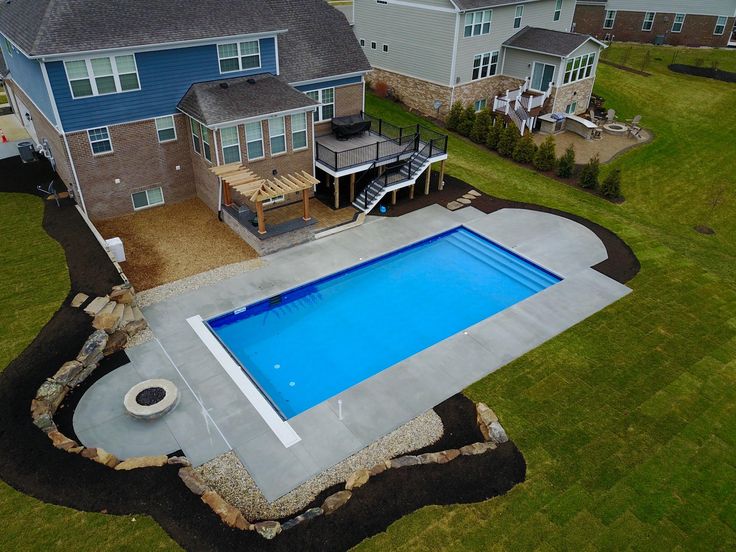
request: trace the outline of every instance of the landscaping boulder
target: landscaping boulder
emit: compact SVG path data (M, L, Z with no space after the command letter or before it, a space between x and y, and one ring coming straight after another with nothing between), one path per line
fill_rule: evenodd
M179 465L185 467L190 467L191 463L189 459L185 456L175 456L167 459L167 464L172 465Z
M457 449L450 449L450 450L432 453L426 453L419 456L420 462L423 464L443 464L451 461L460 456L460 451Z
M374 465L369 471L369 475L372 477L377 475L383 472L387 469L386 463L381 463Z
M184 467L178 470L178 474L188 489L196 495L201 496L210 489L209 488L202 478L190 467Z
M110 302L107 296L103 297L98 297L91 301L88 306L84 310L84 312L89 315L94 317Z
M53 446L59 449L67 451L71 449L77 449L81 446L77 442L69 438L57 430L52 430L47 433L48 437L51 439Z
M281 530L284 531L288 530L306 521L316 518L324 513L322 508L316 507L317 508L312 508L297 516L281 524Z
M86 448L81 453L82 457L88 458L100 464L113 468L120 462L115 456L101 448Z
M497 447L494 443L485 442L483 443L475 443L461 447L460 450L461 455L477 455L482 454Z
M151 467L160 467L167 464L168 457L165 455L158 455L154 456L143 456L130 458L121 462L115 466L115 470L122 471L127 471L135 469Z
M120 350L124 348L128 341L128 334L124 331L118 330L111 334L103 351L103 356L109 356Z
M46 433L53 431L57 429L52 416L50 412L46 412L48 413L41 414L33 418L33 424L40 429Z
M386 461L386 467L392 469L410 466L417 465L421 463L420 459L416 456L408 455Z
M73 387L73 383L76 379L83 368L83 364L77 360L73 360L63 364L61 368L56 372L52 378L54 382L64 385L70 388Z
M113 289L109 296L110 300L120 304L128 305L133 303L135 296L135 292L132 286L125 288Z
M504 429L498 421L494 421L496 422L491 423L489 428L490 434L489 439L492 443L499 444L507 442L509 440L507 435Z
M86 294L82 293L77 293L70 303L71 307L76 308L80 307L89 297Z
M485 404L481 402L476 404L477 416L477 423L482 434L487 442L490 438L490 425L494 422L498 422L498 419L495 413Z
M51 413L55 413L58 407L62 402L68 391L68 387L52 380L46 380L37 391L35 399L38 402L42 402L49 405Z
M122 312L118 314L113 310L112 312L103 312L95 316L92 325L96 330L102 330L111 335L118 327L122 318Z
M86 368L99 362L103 357L103 352L106 346L108 340L108 336L106 332L102 330L98 330L91 334L83 346L76 359L78 361Z
M366 469L359 469L350 475L346 481L345 490L351 490L360 487L367 483L370 477L370 472Z
M124 331L127 333L130 338L142 331L148 327L148 325L145 319L141 319L139 320L134 320L130 322L124 327Z
M82 383L98 366L96 363L85 367L77 376L71 383L71 387L75 387Z
M264 521L255 524L254 528L256 532L266 539L270 540L276 537L282 530L281 524L277 521Z
M345 490L334 493L327 497L321 507L325 515L330 515L349 501L352 495L351 491Z
M243 530L248 529L250 525L239 510L223 499L219 494L214 491L209 490L202 494L201 500L213 510L227 526Z

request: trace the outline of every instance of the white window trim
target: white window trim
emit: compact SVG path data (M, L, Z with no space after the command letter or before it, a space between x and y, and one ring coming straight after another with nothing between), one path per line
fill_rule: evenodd
M108 155L114 153L114 149L110 132L108 126L102 126L91 129L88 129L87 132L88 140L92 154L95 157ZM92 147L93 143L103 142L106 141L110 143L110 150L102 152L96 153ZM90 133L95 130L104 129L103 128L107 131L107 139L101 140L92 140Z
M134 52L122 52L109 55L90 56L82 58L71 58L63 60L63 64L71 97L74 100L81 100L94 97L136 92L141 90L141 82L136 56ZM91 59L109 58L112 68L112 74L116 88L116 92L99 93L92 68ZM70 79L65 65L69 62L75 62L77 61L84 61L87 69L87 80L89 80L92 91L91 95L75 97L71 84L72 80L76 81L86 79ZM125 57L132 56L138 85L137 89L122 90L120 79L120 74L117 67L116 57ZM126 75L131 73L122 73Z
M366 41L365 43L365 39L361 38L359 39L359 43L361 47L365 47Z
M656 18L656 13L658 12L645 12L641 30L644 32L651 32L653 29L654 22ZM651 14L651 21L647 20L647 15L648 15ZM646 26L648 22L650 24L650 28L648 29L647 30Z
M225 164L230 162L225 161L225 148L232 148L236 146L236 144L231 144L227 146L224 144L224 140L222 138L222 131L228 128L235 128L236 132L237 141L238 161L236 162L242 163L242 152L241 147L239 125L235 125L230 127L224 127L220 129L220 147L222 155L223 163Z
M2 38L6 49L10 57L14 57L14 47L10 42L4 35Z
M176 127L176 121L173 115L166 115L168 116L155 117L154 121L158 142L162 144L176 141L178 138ZM173 129L174 133L174 138L163 140L160 139L159 131L158 127L155 122L160 119L171 119L172 125L171 129ZM168 130L167 128L163 130Z
M474 102L474 108L476 113L480 112L481 111L487 107L487 99L483 98ZM479 107L479 104L483 104L481 105Z
M302 151L309 148L309 134L308 130L309 126L308 121L308 116L306 112L299 114L294 114L290 115L291 134L292 148L292 152ZM305 146L298 148L294 147L294 133L300 133L304 131L305 137ZM294 127L293 122L295 116L300 116L302 115L304 116L305 124L305 128L302 130L294 131Z
M604 16L603 29L611 29L614 27L617 14L617 10L605 10ZM609 14L613 14L610 18L610 25L606 25L609 20Z
M329 87L327 88L311 90L307 91L306 94L313 93L317 93L319 97L315 100L319 102L319 105L315 107L317 107L316 113L318 114L319 121L314 122L317 123L330 122L335 115L336 95L336 87ZM323 107L326 105L331 105L332 107L333 116L328 119L323 118ZM331 89L333 92L332 103L323 103L324 92Z
M221 74L228 74L240 72L257 70L262 68L261 42L260 39L252 39L248 40L241 40L234 42L230 41L224 42L220 42L216 44L218 59L218 69ZM234 59L231 57L221 58L220 53L219 46L232 45L236 45L238 54L237 56L238 64L238 69L227 71L222 71L220 63L222 59ZM258 66L244 69L242 66L242 59L244 56L241 51L241 43L249 43L254 42L258 44ZM245 54L251 56L255 54Z
M375 41L371 41L371 49L373 50L377 50L377 43Z
M498 50L495 51L483 52L474 56L472 65L471 66L471 81L477 81L494 76L498 74L498 67L500 59L500 54ZM484 55L489 55L488 72L486 76L482 76L483 58ZM479 66L479 74L478 78L473 78L473 72L475 68L475 60L480 57L481 63ZM496 55L496 62L492 61ZM495 65L495 68L491 72L491 68Z
M147 209L165 204L165 200L162 186L158 186L137 192L131 193L131 200L133 207L134 211L139 211ZM136 207L133 199L133 195L141 193L146 193L146 199L148 202L148 192L155 189L161 189L161 202L157 203L149 203L142 207Z
M595 77L595 73L596 53L588 53L573 58L569 58L565 60L564 70L563 74L562 85L566 85L581 81L582 80ZM574 67L568 71L567 66L571 61ZM588 67L591 67L591 71L590 75L585 75ZM575 62L580 59L580 65L575 69ZM571 79L567 82L566 79L568 72L571 76ZM593 56L593 63L589 64L590 56ZM585 61L585 65L583 65L583 57Z
M493 10L489 9L484 10L478 10L467 12L463 22L463 38L470 38L487 35L492 32L493 22ZM482 27L486 24L488 24L488 31L484 32ZM475 26L480 26L480 30L477 34L475 30ZM488 17L488 21L484 21L484 18L487 13ZM470 34L466 34L468 27L470 30Z
M212 157L212 146L209 140L209 129L203 125L200 124L199 128L200 130L200 135L202 150L202 156L208 164L213 164ZM210 158L208 158L206 154L205 143L208 147L210 152ZM207 136L207 139L204 137Z
M382 46L382 52L385 53L389 53L389 45L384 43Z
M544 90L533 88L532 81L536 66L538 65L545 66L549 66L553 67L553 74L550 83L554 86L557 81L558 75L558 69L559 67L549 63L537 61L532 62L532 69L529 89L541 92L545 92L547 90Z
M264 137L262 119L257 121L253 121L244 125L244 131L246 139L246 154L248 161L254 161L263 159L266 157L265 152ZM247 128L248 124L258 124L260 128L260 138L257 140L249 140L248 136L248 132ZM249 149L248 148L248 144L260 141L262 154L260 157L255 157L251 158Z
M672 33L679 33L682 31L686 17L686 14L682 13L676 13L673 19L673 24L671 30ZM677 26L678 22L677 20L678 16L682 16L682 20L679 22L680 28L677 30L675 30L675 26L676 24Z
M525 6L521 5L516 6L515 14L513 22L513 29L520 29L522 26L524 11L524 7ZM518 24L516 23L518 19Z
M717 18L713 33L713 35L717 36L721 36L724 35L725 31L728 21L728 17L726 16L717 16ZM722 27L721 32L717 32L717 30L720 25ZM719 21L723 18L723 23L719 25Z
M192 142L193 150L196 154L201 156L203 153L201 138L201 127L198 121L190 117L190 128L192 136ZM195 137L199 140L199 151L197 151ZM195 130L195 124L196 126L196 133Z
M272 157L277 157L288 153L288 147L286 135L286 120L284 116L279 117L274 117L267 120L268 124L269 150ZM274 153L272 148L273 140L274 138L278 138L283 137L284 149L278 152ZM277 120L282 119L283 129L283 134L272 134L272 122Z
M553 14L553 21L556 22L560 20L561 18L561 14L563 6L563 0L556 0L555 7Z

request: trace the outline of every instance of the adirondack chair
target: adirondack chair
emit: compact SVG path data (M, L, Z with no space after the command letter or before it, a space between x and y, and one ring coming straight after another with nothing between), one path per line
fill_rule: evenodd
M627 121L630 125L629 132L632 137L639 137L640 133L641 133L642 129L639 124L641 120L641 115L637 115L632 119Z
M616 113L614 109L610 109L607 111L606 124L614 122L616 117Z
M596 116L595 109L591 108L589 111L590 120L595 124L599 124L602 120L601 118Z

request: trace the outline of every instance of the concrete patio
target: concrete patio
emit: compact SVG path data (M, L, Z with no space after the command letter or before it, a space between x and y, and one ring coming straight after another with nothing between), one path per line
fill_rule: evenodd
M234 450L268 500L273 500L504 365L629 293L629 289L590 268L607 258L605 247L591 231L568 219L536 211L505 209L486 215L470 206L453 212L436 205L396 218L371 218L362 226L264 257L263 268L171 298L143 310L161 345L156 340L127 350L132 362L95 383L81 400L73 419L79 439L87 446L101 446L122 458L140 454L168 453L181 448L197 466L229 449ZM463 225L564 277L561 282L414 355L286 422L299 439L287 448L187 323L187 319L197 316L207 319L458 226ZM122 415L122 396L136 382L154 376L172 379L184 395L174 412L153 423L135 421ZM337 399L342 399L344 418L339 420Z

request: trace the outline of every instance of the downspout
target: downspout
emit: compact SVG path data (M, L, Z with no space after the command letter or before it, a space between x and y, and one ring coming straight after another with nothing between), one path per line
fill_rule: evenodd
M222 208L222 195L223 191L222 178L218 176L218 219L221 223L223 221ZM219 166L220 164L220 151L217 134L217 129L213 127L213 140L215 148L215 153L216 165Z
M450 84L451 89L450 104L447 109L450 109L454 103L456 72L456 62L458 54L459 29L460 23L460 13L456 11L455 15L456 19L455 26L455 30L453 42L452 57L451 65Z

